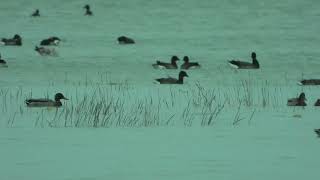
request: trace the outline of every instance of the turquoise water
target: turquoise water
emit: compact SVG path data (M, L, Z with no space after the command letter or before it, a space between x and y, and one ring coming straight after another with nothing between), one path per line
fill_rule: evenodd
M318 108L311 106L320 96L319 87L301 87L296 83L303 78L320 78L319 71L318 31L320 27L318 9L320 2L313 0L303 1L276 0L265 1L241 0L219 1L184 1L180 0L162 1L145 0L129 1L124 0L110 1L31 1L17 0L2 2L0 8L0 38L8 38L17 33L23 37L23 47L0 46L0 53L10 67L0 69L0 139L0 169L4 169L0 175L0 179L159 179L249 179L292 179L315 178L317 174L316 166L319 159L315 156L320 144L312 129L320 127ZM159 85L154 83L155 78L179 75L179 70L154 70L151 65L157 60L169 61L173 54L181 58L186 55L203 66L199 69L189 70L184 85L175 86ZM63 92L69 99L60 110L48 109L27 109L23 101L30 97L52 97L57 92ZM56 50L59 57L42 57L34 51L34 47L50 36L58 36L63 40ZM262 69L252 71L231 69L226 60L237 59L249 61L252 50L256 52ZM298 95L301 91L305 92L308 100L306 108L294 108L285 106L287 99ZM119 45L116 40L121 34L131 37L137 42L133 45ZM90 3L94 16L90 17L84 16L83 5ZM31 19L30 15L36 8L40 9L41 17ZM110 119L104 124L105 115L110 115ZM100 129L86 129L93 127L109 127ZM109 102L111 109L104 114Z

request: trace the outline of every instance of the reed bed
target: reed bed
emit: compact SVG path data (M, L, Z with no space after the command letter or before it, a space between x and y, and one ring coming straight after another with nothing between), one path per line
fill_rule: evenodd
M33 97L35 93L32 89L28 90L19 87L14 89L4 88L0 88L0 95L1 111L3 115L0 122L8 127L14 127L19 124L24 120L32 123L34 127L52 127L56 128L67 127L78 128L85 127L98 128L102 127L106 128L115 127L163 127L182 126L186 127L199 126L214 126L221 119L225 119L226 114L229 115L230 125L236 126L245 121L252 124L256 112L265 108L270 108L277 109L281 106L285 106L282 95L283 90L280 88L272 88L266 81L262 87L253 86L252 82L248 81L242 81L241 86L235 87L227 87L211 88L203 86L199 83L186 86L156 86L152 89L142 93L133 86L125 82L117 84L89 85L74 85L68 91L67 97L71 99L65 103L61 108L27 108L24 102L25 99ZM44 94L45 97L51 97L52 93L47 90Z

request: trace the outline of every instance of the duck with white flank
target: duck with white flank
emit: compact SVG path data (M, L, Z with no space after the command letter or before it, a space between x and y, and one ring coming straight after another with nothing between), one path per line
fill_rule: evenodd
M60 101L61 99L68 100L62 93L57 93L54 98L54 100L48 99L29 99L25 100L26 105L29 107L61 107L62 105L61 101Z
M300 85L320 85L320 79L305 79L303 80L302 80L299 82L297 83Z
M253 51L251 55L252 61L252 63L248 62L241 61L237 60L233 60L229 61L229 64L233 67L239 69L259 69L260 67L258 60L256 58L256 53L254 52Z
M85 15L88 16L92 16L93 14L91 10L89 5L88 4L84 6L84 9L86 9Z
M0 56L0 67L8 67L6 61L2 59L1 58L1 53Z
M200 66L198 62L189 62L189 58L188 56L184 56L183 61L185 62L179 67L182 69L198 68L200 68Z
M20 35L16 34L15 34L13 38L7 38L9 39L5 38L2 38L1 41L4 45L11 46L21 46L22 44L22 39Z
M176 56L172 56L171 58L171 62L169 63L158 61L157 60L155 64L152 64L153 67L157 69L177 69L178 67L176 62L180 59Z
M54 37L50 37L41 41L40 44L40 45L45 46L51 46L51 45L55 46L59 45L59 44L61 40L60 38L53 36Z
M119 44L135 44L135 41L131 38L125 36L121 36L117 38Z
M307 105L305 101L306 101L305 93L302 92L299 96L298 98L292 98L287 101L287 105L290 106L305 106Z
M40 14L39 9L36 9L35 12L33 12L31 16L34 17L40 17Z
M35 52L36 51L42 56L57 56L57 51L56 53L55 49L51 49L43 47L40 47L36 46L35 48Z
M178 79L170 77L166 78L162 78L156 79L157 82L161 84L183 84L184 77L188 77L187 73L184 71L180 71L178 78Z

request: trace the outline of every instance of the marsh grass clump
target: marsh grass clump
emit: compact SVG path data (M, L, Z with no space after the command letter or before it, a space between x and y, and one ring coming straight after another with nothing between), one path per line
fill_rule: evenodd
M63 103L62 107L58 108L26 108L24 100L31 97L36 93L31 89L27 91L21 88L15 89L4 88L0 89L0 99L1 105L0 110L4 116L1 120L8 127L13 127L21 123L28 123L33 122L33 127L47 127L84 128L88 127L92 128L129 127L163 127L182 126L186 127L199 126L203 127L216 125L218 123L224 123L219 119L231 119L231 125L236 126L245 120L250 124L254 123L253 118L257 111L267 108L277 108L285 103L281 101L282 90L270 87L266 81L262 86L253 86L252 81L245 81L241 82L241 86L235 87L225 87L211 88L204 86L198 82L193 85L187 85L183 87L170 86L164 87L157 86L150 90L143 89L144 92L126 82L111 84L113 83L97 85L94 83L89 86L85 84L70 86L66 93L70 101ZM49 97L52 93L49 88L43 92L44 96ZM101 78L105 83L105 78Z
M129 91L120 93L121 88L114 86L106 89L99 87L90 94L84 94L81 98L77 97L75 101L69 105L66 105L59 113L58 109L49 124L53 127L59 127L62 123L64 127L91 127L95 128L100 127L141 127L160 126L164 124L168 124L160 120L160 112L162 108L160 100L156 101L153 97L136 98L134 99L128 95Z

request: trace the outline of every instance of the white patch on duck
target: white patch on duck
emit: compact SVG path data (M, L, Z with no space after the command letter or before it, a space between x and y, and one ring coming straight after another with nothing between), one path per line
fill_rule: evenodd
M192 66L187 69L200 69L201 66Z
M158 64L153 64L152 66L156 69L168 69L166 67Z
M228 64L233 68L238 69L239 69L239 66L236 65L229 62Z
M297 85L303 86L303 84L300 80L299 82L298 80Z
M58 46L60 42L60 40L54 40L53 43L54 45Z

